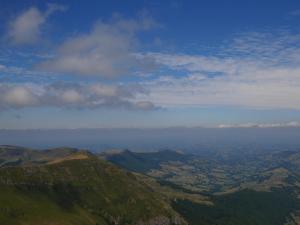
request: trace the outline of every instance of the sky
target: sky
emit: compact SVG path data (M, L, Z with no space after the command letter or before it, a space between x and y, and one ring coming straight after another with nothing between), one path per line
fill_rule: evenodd
M300 127L300 2L296 0L270 0L187 1L142 1L92 1L69 0L51 1L34 1L0 0L0 129L58 129L91 128L153 128L176 127L215 127L219 128L234 127Z

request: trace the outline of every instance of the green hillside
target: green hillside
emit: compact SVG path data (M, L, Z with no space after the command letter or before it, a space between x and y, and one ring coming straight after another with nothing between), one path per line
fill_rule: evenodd
M17 166L29 166L45 164L62 159L65 159L69 157L74 157L74 156L82 153L87 155L90 154L89 152L72 148L64 147L60 148L56 148L44 150L35 150L18 146L0 145L0 167Z
M173 202L173 207L186 218L190 225L284 225L288 219L292 220L291 214L295 209L299 209L299 202L295 196L288 190L279 189L269 192L260 192L249 190L245 190L225 195L212 197L214 205L209 206L207 205L199 204L186 200L178 200Z
M138 180L136 176L128 172L126 172L106 162L86 153L80 153L81 156L75 159L59 160L37 166L24 166L4 167L0 169L0 217L1 225L57 225L77 225L98 225L127 224L151 225L184 224L180 220L178 216L163 199L161 196L155 193L147 186Z
M191 225L295 225L299 218L299 156L298 152L288 153L277 153L272 155L258 156L244 164L225 165L220 161L216 160L206 161L198 157L173 151L165 151L145 153L140 153L127 151L117 152L107 152L96 155L87 151L68 148L59 148L39 151L15 146L0 146L0 225L176 225L187 224L184 219ZM199 185L218 185L222 186L236 180L240 184L238 188L221 193L207 192L205 196L199 191L187 188L195 187L194 181L199 181ZM246 178L250 181L242 183L238 181ZM205 183L206 178L215 184Z

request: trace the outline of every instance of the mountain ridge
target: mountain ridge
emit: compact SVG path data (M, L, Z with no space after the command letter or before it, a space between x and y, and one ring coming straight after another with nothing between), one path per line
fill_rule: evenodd
M123 170L107 162L88 152L66 150L67 153L73 152L66 155L67 159L71 155L86 154L86 158L73 158L66 160L55 161L59 157L56 156L54 161L52 160L39 164L32 163L32 158L28 158L30 163L28 163L0 167L0 217L1 225L21 224L32 225L50 224L71 225L126 225L182 225L186 223L161 195L156 193L133 174ZM30 150L28 152L35 159L37 153ZM44 153L49 155L49 151ZM21 154L23 158L25 154Z

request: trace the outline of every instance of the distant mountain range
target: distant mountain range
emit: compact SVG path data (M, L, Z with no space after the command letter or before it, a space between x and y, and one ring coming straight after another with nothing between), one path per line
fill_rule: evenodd
M123 150L125 151L113 152L112 153L109 151L100 153L99 156L125 169L136 172L140 172L145 173L150 171L153 169L159 169L162 163L170 161L184 161L190 158L191 156L177 151L165 150L154 152L146 152L148 153L140 152L134 152L127 150Z

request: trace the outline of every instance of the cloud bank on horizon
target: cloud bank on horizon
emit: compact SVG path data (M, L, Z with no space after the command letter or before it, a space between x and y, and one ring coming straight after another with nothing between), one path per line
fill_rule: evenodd
M252 110L281 110L300 111L300 31L290 27L276 26L258 30L234 31L230 37L216 44L208 51L201 47L197 51L193 51L195 47L186 51L179 47L168 46L169 40L159 36L160 32L172 31L167 22L158 20L147 10L137 11L135 16L126 16L113 11L103 19L100 14L83 29L64 32L59 37L54 33L62 30L68 24L54 22L56 16L67 17L72 9L71 1L70 5L58 4L47 4L42 7L33 5L21 10L5 21L6 26L2 30L2 38L0 56L0 109L2 114L10 111L35 110L39 108L57 108L71 112L74 110L121 109L132 111L168 111L191 108L240 108ZM294 12L286 12L295 20L299 14ZM257 124L248 121L240 124ZM282 124L282 120L272 124Z

